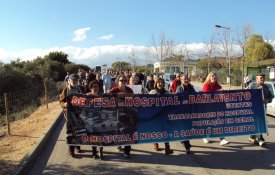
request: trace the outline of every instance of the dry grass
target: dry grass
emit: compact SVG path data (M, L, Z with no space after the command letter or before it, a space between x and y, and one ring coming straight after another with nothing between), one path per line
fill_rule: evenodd
M17 167L24 156L28 154L31 149L36 143L38 139L42 134L52 123L55 118L59 115L62 110L57 102L53 102L49 104L49 110L44 106L41 107L27 118L13 122L11 124L11 135L0 138L0 174L7 174L12 172ZM6 126L0 128L0 132L6 131Z

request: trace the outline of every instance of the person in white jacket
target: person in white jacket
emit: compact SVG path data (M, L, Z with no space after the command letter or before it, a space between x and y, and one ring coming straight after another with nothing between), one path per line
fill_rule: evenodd
M108 68L105 74L104 73L102 78L103 80L103 87L104 93L109 93L110 92L111 84L111 75L109 70Z

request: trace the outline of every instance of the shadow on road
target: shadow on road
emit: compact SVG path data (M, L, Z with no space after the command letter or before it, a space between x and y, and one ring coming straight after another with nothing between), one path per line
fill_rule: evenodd
M132 146L132 153L133 157L130 159L125 159L122 155L122 153L115 152L115 147L109 148L104 148L104 152L105 160L94 160L91 156L91 147L83 147L83 153L76 154L75 158L71 158L69 155L62 155L61 161L53 163L47 164L57 141L63 143L58 146L64 146L63 154L67 153L66 141L59 138L58 137L64 125L65 121L63 119L56 129L54 136L49 140L54 144L48 144L47 148L44 151L43 155L40 159L43 163L38 165L39 167L38 171L30 174L66 174L70 175L77 174L105 174L109 175L120 174L124 175L141 174L170 174L189 175L185 172L193 172L190 174L198 174L197 170L208 172L223 172L217 170L228 170L227 173L231 170L238 170L244 173L249 173L253 170L273 172L275 169L274 165L275 161L274 157L275 153L275 142L270 142L263 148L248 142L248 136L240 137L230 137L231 144L224 146L220 146L218 141L213 141L209 144L201 144L201 140L191 140L193 154L186 155L183 148L183 145L177 142L171 143L171 146L175 153L166 157L163 150L159 152L152 151L152 145L150 144L136 145ZM269 125L269 128L274 128L275 125ZM160 146L164 148L164 144L160 143ZM187 169L189 171L183 171Z
M30 172L30 174L42 174L43 170L44 170L56 144L58 140L60 134L65 123L65 119L63 117L62 119L57 126L53 134L49 139L49 140L45 146L43 152L42 151L41 155L36 162L39 162L39 165L34 164L33 167L35 166L36 167L35 172ZM65 143L65 140L64 141Z
M66 164L58 164L49 166L42 174L58 174L62 172L66 172L66 174L128 174L150 174L154 171L154 174L173 174L168 168L166 173L163 168L158 169L158 167L172 165L182 167L182 166L194 168L198 167L199 168L217 169L238 170L249 171L254 169L271 170L275 170L274 163L275 165L274 152L275 143L270 143L264 148L260 148L257 150L245 150L244 147L255 147L258 149L258 146L252 144L239 142L232 142L233 146L219 147L193 146L193 149L197 148L206 150L204 151L195 151L193 154L187 155L181 150L174 149L177 155L164 156L163 152L155 152L136 149L131 150L134 152L132 159L125 159L122 157L122 153L118 153L109 151L105 151L105 160L99 160L92 163L88 166L73 167ZM89 150L87 150L82 154L76 155L76 159L92 158ZM177 174L187 175L186 173L177 171ZM140 164L144 164L147 166L140 166Z

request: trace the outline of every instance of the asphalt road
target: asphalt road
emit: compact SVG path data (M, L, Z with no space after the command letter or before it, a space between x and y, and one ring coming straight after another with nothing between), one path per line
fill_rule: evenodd
M77 154L75 158L69 156L66 144L64 118L59 124L56 130L39 158L30 171L29 175L48 174L66 174L70 175L95 174L125 175L142 174L173 174L186 175L197 174L210 175L214 174L223 175L241 175L245 174L254 175L275 175L275 118L268 117L269 136L263 135L268 143L264 148L253 144L248 141L248 136L232 137L227 138L231 143L225 146L219 146L219 138L211 139L210 144L204 144L201 139L195 140L191 140L192 148L191 147L192 154L186 155L182 144L178 142L174 142L170 143L171 147L174 151L174 154L167 156L164 155L164 150L159 152L153 151L151 144L136 145L132 146L132 159L125 159L122 154L116 151L115 147L104 148L104 152L105 160L96 160L91 157L91 146L82 146L84 152ZM199 90L200 84L194 84ZM160 147L163 148L164 144L160 143ZM239 87L234 87L231 89L236 89Z
M258 175L262 174L267 175L275 174L275 119L268 116L269 136L263 135L268 143L265 147L260 147L249 142L247 136L235 137L230 137L226 138L232 143L226 146L219 146L219 139L215 138L208 144L204 144L201 139L191 141L192 146L191 150L193 154L186 155L183 148L183 145L178 142L174 142L170 143L171 147L175 153L169 156L164 155L164 151L157 152L152 150L152 144L134 145L132 151L132 159L125 159L122 155L122 153L118 153L114 147L104 148L105 160L96 160L91 157L91 146L83 146L84 153L77 154L75 158L70 157L67 152L67 148L66 144L64 118L59 124L43 152L30 171L29 175L48 174L64 174L69 175L78 174L108 174L112 175L153 174L177 174L181 175L202 174L237 175L241 174ZM159 144L163 148L164 144Z

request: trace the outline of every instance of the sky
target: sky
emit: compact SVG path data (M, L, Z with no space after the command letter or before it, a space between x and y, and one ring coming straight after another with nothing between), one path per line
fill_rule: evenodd
M269 0L157 0L54 0L0 0L0 61L4 63L8 63L13 60L19 59L24 60L31 60L40 56L42 57L52 51L62 51L69 55L68 59L78 64L86 64L92 67L99 65L106 64L109 66L116 61L124 61L129 62L128 58L134 52L139 60L139 64L145 64L144 49L151 46L153 34L157 38L162 34L179 44L184 43L192 51L193 55L199 55L203 50L203 43L208 40L215 30L223 30L213 27L216 25L227 26L232 31L245 24L252 25L253 33L262 35L266 39L275 41L275 0Z

